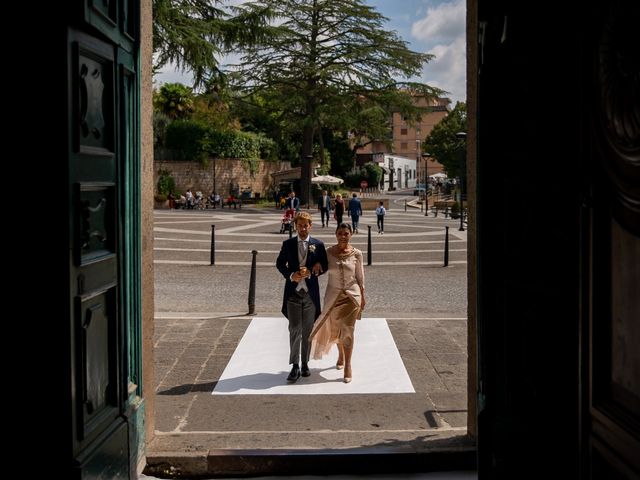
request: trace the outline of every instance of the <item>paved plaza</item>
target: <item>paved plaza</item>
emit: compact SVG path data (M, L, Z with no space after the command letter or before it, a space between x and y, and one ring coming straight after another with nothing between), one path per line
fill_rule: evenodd
M288 345L280 337L286 333L286 321L280 313L284 280L275 268L276 255L288 233L279 234L282 212L273 208L246 207L241 210L156 211L154 232L155 300L156 438L149 451L151 460L179 451L202 456L213 450L250 450L279 449L315 451L321 449L397 449L405 451L423 451L439 440L464 444L467 410L466 231L459 231L459 221L426 215L417 208L404 211L404 197L392 200L385 222L385 235L377 235L374 212L366 211L352 243L368 256L368 226L372 224L371 265L365 267L367 307L356 327L355 346L367 350L354 357L352 384L336 382L329 366L316 365L312 391L299 391L305 385L287 385ZM311 235L330 245L335 244L335 222L322 229L318 210L311 209L314 221ZM252 251L256 250L255 316L247 314ZM211 226L215 224L215 265L210 265ZM446 226L449 230L449 267L443 267ZM376 343L374 329L389 333ZM323 293L327 278L322 275L320 285ZM264 389L258 394L247 390Z

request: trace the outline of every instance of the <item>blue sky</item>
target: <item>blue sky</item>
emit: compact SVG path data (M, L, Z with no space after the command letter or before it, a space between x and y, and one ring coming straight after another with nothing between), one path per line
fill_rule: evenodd
M447 91L453 107L456 101L466 101L466 36L465 32L466 2L462 0L443 1L439 0L366 0L368 4L375 6L378 11L389 19L388 25L390 30L395 30L409 44L409 48L417 52L434 54L435 58L424 66L420 81Z
M424 66L422 77L417 80L447 91L453 107L456 101L466 101L466 47L465 28L466 6L465 0L365 0L365 2L375 7L383 15L388 18L387 29L396 31L409 44L409 48L417 52L434 54L436 58ZM190 77L174 71L172 67L168 67L155 77L156 83L179 82L190 84Z

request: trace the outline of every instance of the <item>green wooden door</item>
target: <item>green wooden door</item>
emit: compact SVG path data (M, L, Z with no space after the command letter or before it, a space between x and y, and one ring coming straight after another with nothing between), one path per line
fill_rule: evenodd
M139 94L137 66L138 2L88 1L74 1L74 12L67 26L67 38L69 229L71 244L69 255L70 289L71 400L73 429L72 438L73 463L77 478L135 478L136 455L141 441L136 426L140 421L132 412L131 406L140 396L140 327L139 286L140 270L139 223Z

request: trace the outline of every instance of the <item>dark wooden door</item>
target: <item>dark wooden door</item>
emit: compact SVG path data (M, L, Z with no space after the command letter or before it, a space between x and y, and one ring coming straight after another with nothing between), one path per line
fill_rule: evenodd
M553 474L565 479L638 479L640 472L640 67L638 43L639 2L628 0L618 1L533 3L478 1L477 83L477 166L478 324L478 462L480 479L541 478Z
M72 6L67 27L67 40L69 232L70 316L69 334L73 464L76 478L135 478L136 439L126 414L129 394L135 394L138 381L135 364L139 349L133 331L139 320L139 307L136 302L139 247L136 238L139 223L138 186L138 83L136 70L137 44L137 2L116 1L75 1Z
M640 56L638 49L637 23L640 19L640 7L637 2L608 2L592 11L588 30L590 34L585 45L585 86L590 114L584 128L586 133L584 150L590 163L585 190L584 212L582 289L584 297L582 332L583 370L582 406L583 424L582 467L585 478L604 479L638 478L640 474Z

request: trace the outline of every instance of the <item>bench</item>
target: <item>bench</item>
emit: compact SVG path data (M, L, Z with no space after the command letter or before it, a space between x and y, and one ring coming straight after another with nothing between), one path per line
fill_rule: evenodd
M230 210L233 205L234 210L238 208L242 209L243 200L237 199L233 200L235 201L229 202L226 199L221 202L221 208L224 208L226 205Z
M460 212L454 210L454 206L456 202L452 200L446 201L436 201L431 209L431 210L435 217L437 217L439 211L444 211L444 217L446 218L450 217L451 218L456 219L460 217ZM462 213L466 216L465 212Z
M450 200L445 200L443 201L435 201L433 207L430 208L435 217L437 217L439 212L443 210L446 219L451 213L452 208L456 201Z

